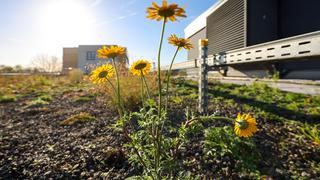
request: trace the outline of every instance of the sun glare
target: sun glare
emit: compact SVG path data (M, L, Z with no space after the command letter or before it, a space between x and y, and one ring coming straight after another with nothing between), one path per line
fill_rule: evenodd
M82 42L85 42L90 39L91 34L92 36L93 22L94 18L92 17L92 13L88 10L87 6L82 1L76 0L62 0L58 1L52 1L43 9L41 15L40 13L41 19L40 25L41 27L41 36L43 41L47 47L56 47L56 45L67 45L78 44Z

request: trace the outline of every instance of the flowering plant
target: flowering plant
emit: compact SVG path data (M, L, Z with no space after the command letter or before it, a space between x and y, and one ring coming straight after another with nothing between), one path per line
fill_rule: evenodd
M117 98L117 105L120 118L115 127L122 131L127 141L125 145L128 151L130 161L135 164L140 164L143 168L144 176L153 179L160 179L164 178L175 179L180 174L175 171L179 168L177 159L179 154L179 150L186 144L186 135L194 123L203 119L221 119L232 120L235 124L235 134L241 137L247 137L251 136L257 131L255 118L248 114L243 115L239 114L236 120L224 117L210 116L203 116L197 117L190 111L186 109L185 120L181 125L172 132L168 131L167 123L169 122L168 111L170 77L173 64L179 50L183 49L190 50L193 46L188 39L180 38L173 34L168 39L168 43L177 47L171 62L166 77L166 103L163 105L163 92L161 76L161 54L166 24L170 21L175 22L178 18L182 18L186 17L185 10L176 4L168 4L166 0L163 0L161 6L154 2L151 7L147 8L147 18L158 21L162 21L162 25L158 50L157 67L158 98L156 102L154 97L149 88L146 76L150 73L151 65L150 61L144 59L140 59L134 62L130 68L131 73L136 76L140 77L141 85L141 94L142 106L138 112L130 112L125 109L121 97L120 79L118 74L118 70L115 58L125 53L125 48L119 46L103 47L97 51L100 58L112 58L112 65L104 65L94 70L91 76L91 80L95 83L108 83L112 87ZM116 87L109 79L115 74L116 80ZM207 46L206 42L203 46Z

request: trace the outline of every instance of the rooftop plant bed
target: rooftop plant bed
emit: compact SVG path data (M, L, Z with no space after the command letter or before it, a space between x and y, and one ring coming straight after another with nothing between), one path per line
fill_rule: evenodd
M2 97L16 97L11 101L4 101L0 103L1 116L0 121L0 176L4 178L83 178L108 178L123 179L127 177L141 175L143 167L138 164L129 163L129 154L122 145L127 141L117 129L113 128L119 117L109 95L103 94L87 81L73 82L67 77L54 77L32 76L27 78L21 77L1 78L0 92ZM307 179L320 177L320 160L319 129L320 109L320 97L284 92L259 84L244 86L211 82L209 86L210 90L209 116L213 115L236 118L238 112L251 114L257 119L258 131L250 140L242 140L238 137L234 138L232 122L221 119L213 120L207 118L194 122L192 127L186 131L187 142L177 156L178 166L170 167L194 178L244 178L271 177L279 179L303 177ZM170 94L169 117L175 121L167 122L166 136L170 136L175 133L177 128L186 118L186 109L191 113L196 113L197 103L197 83L180 78L172 80L172 90ZM127 88L126 102L132 110L136 110L135 98L139 98L139 94ZM86 99L86 101L78 101L74 99ZM140 80L132 77L136 82Z
M163 0L160 5L154 2L147 9L147 18L162 22L157 62L157 71L151 72L151 61L144 59L135 60L129 68L116 58L126 54L126 48L119 46L104 46L97 50L97 57L112 61L89 70L91 75L85 76L77 69L65 76L50 77L36 76L0 77L0 177L6 179L126 179L241 179L315 179L320 176L320 142L319 137L320 97L283 92L258 83L248 86L242 86L212 82L209 86L209 102L208 113L198 113L198 86L196 82L178 78L174 79L170 78L172 65L180 49L191 50L193 46L188 39L180 38L173 34L168 39L168 43L176 49L167 72L161 72L161 57L166 25L186 16L184 8ZM201 52L205 54L209 41L202 38L200 42Z

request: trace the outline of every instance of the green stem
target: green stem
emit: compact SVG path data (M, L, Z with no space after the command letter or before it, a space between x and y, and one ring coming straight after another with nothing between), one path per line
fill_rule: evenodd
M169 97L169 86L170 82L171 70L175 59L177 55L180 48L181 47L177 47L177 48L172 59L169 69L167 72L166 85L166 91L167 95L166 100L165 111L166 113L168 109ZM164 125L164 121L163 121L161 126L159 130L160 133L158 134L162 134L162 132ZM162 140L162 137L159 137L159 142L163 141Z
M166 86L166 94L167 92L166 102L165 111L167 111L169 100L169 86L170 82L171 70L175 59L177 55L180 48L181 47L177 47L177 48L173 57L168 71L167 72L167 77L166 81L167 79Z
M142 104L144 108L144 87L142 86L144 86L143 82L143 78L141 77L140 76L141 84L141 92Z
M160 64L161 58L161 53L163 40L165 28L166 23L165 19L167 18L164 18L162 26L162 30L161 33L159 46L158 53L158 68L157 66L158 70L157 74L158 76L158 88L159 98L158 113L159 119L161 115L162 96L161 89L162 89L161 86L161 62Z
M127 134L127 137L130 142L132 147L134 151L137 155L140 162L148 173L150 172L150 170L142 158L138 150L135 145L135 143L134 143L132 138ZM133 126L130 122L129 120L129 125L131 128L132 130L133 128ZM152 174L152 171L150 174L152 179L155 180L155 179Z
M117 97L117 92L114 86L110 80L108 78L107 80L111 86L114 91L114 92Z
M145 84L147 90L148 98L150 99L151 98L150 91L149 87L147 83L144 75L142 73L142 78Z
M134 147L134 144L132 144L133 149L137 155L140 162L147 171L149 171L148 168L148 167L143 160L138 150L136 150L138 149ZM154 179L154 177L152 175L151 173L152 179Z
M191 123L196 120L210 119L211 120L215 119L219 120L217 119L223 120L234 121L234 119L226 117L220 116L199 116L201 117L192 118L194 119L187 120L186 125L190 124Z
M158 91L159 95L158 110L158 115L159 121L161 118L161 108L162 104L161 81L161 62L160 64L161 56L161 52L163 40L165 28L166 22L166 18L164 18L163 21L161 33L159 46L158 53L158 73L157 71L158 79ZM160 136L158 127L157 125L156 132L156 136L158 140L157 145L157 149L155 152L155 169L157 173L157 175L159 175L158 172L159 163L160 159L160 151L161 147L160 138L159 138Z
M210 117L207 118L211 119L217 119L226 120L235 121L233 120L235 119L226 117L220 116L214 116Z
M118 94L116 89L110 80L107 78L107 80L111 86L113 90L115 95L116 95L117 99L119 99ZM118 104L118 107L117 107L119 115L122 116L122 109L123 111L122 106L121 108Z
M169 93L169 87L170 81L171 71L173 64L174 61L180 48L181 47L177 47L177 48L172 59L169 69L167 72L167 76L166 89L167 97L166 99L165 112L167 112L169 100L169 96L168 91ZM163 129L164 125L165 122L163 121L161 126L159 130L161 132L158 134L162 134ZM162 138L161 136L159 142L163 141L162 140L161 138Z
M121 97L120 86L119 76L117 68L115 61L115 58L112 58L113 65L115 70L116 75L117 87L117 101L119 108L123 110L123 106L122 106L120 98ZM122 116L123 112L122 113L121 111L120 116Z

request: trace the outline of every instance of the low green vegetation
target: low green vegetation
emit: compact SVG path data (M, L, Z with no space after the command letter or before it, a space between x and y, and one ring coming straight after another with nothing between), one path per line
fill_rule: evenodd
M28 107L39 107L44 105L48 105L50 103L40 98L37 98L31 101L28 101L27 104Z
M320 124L312 125L305 123L303 127L301 127L301 132L315 144L320 146Z
M195 81L177 78L172 80L172 87L169 93L169 101L168 116L173 120L156 122L165 124L162 147L168 153L161 155L161 162L162 172L178 179L188 178L190 179L216 177L260 179L272 176L280 179L291 178L299 179L303 175L307 177L316 177L320 172L319 159L316 155L320 148L319 143L320 96L314 96L280 91L260 83L247 86L210 82L209 89L209 111L208 116L201 116L197 113L198 87ZM18 78L11 77L0 86L0 104L4 114L9 113L5 109L12 106L21 111L21 119L48 116L54 125L58 124L60 128L64 126L94 128L93 132L100 132L100 128L105 127L104 120L114 121L117 112L114 106L115 102L110 91L104 87L96 88L84 78L81 82L72 82L66 77L34 77ZM137 113L132 113L130 118L126 117L126 123L130 122L129 132L134 130L138 133L130 134L133 142L116 140L127 145L123 147L114 147L117 151L106 158L118 163L124 161L128 161L139 170L133 174L138 175L143 166L138 165L140 161L135 149L141 153L143 148L144 154L141 158L148 164L153 163L152 154L154 150L150 145L155 139L147 134L151 130L155 113L155 101L146 102L143 109L137 112L137 107L142 106L140 102L139 78L130 77L131 83L126 84L123 94L125 107ZM232 121L214 119L210 117L221 116L235 118L238 112L249 113L257 119L258 131L253 137L248 139L235 136ZM97 120L95 112L102 115L105 107L111 115L103 116ZM118 137L123 133L121 128L111 134ZM150 86L153 94L155 87L150 81ZM55 146L54 151L59 151L59 146ZM271 175L268 173L276 170L278 171ZM181 171L176 174L171 170ZM100 126L94 125L101 122ZM120 158L115 160L113 156ZM50 147L50 152L54 150Z
M217 127L209 128L205 130L205 138L204 143L205 159L210 162L212 162L214 156L218 159L224 160L229 159L230 163L234 168L240 174L245 171L257 173L259 176L258 165L259 161L261 161L260 155L253 140L254 139L243 138L235 136L230 126L226 126L224 127ZM223 169L217 169L218 172Z
M41 100L49 102L53 100L53 97L50 95L44 94L40 96L39 95L38 99L42 99Z
M77 96L73 98L73 102L78 102L79 103L92 101L94 98L94 96L90 95L86 95L88 96Z
M0 103L4 103L13 102L17 100L16 96L12 95L0 95Z
M242 86L234 85L231 88L230 85L219 84L217 85L221 87L218 90L214 88L215 84L213 87L213 91L219 91L223 90L227 96L232 97L237 97L237 98L249 101L254 101L258 103L262 104L266 107L277 109L283 109L297 114L316 115L320 115L320 97L318 96L305 95L296 93L288 92L284 92L274 88L272 88L263 83L256 82L249 86Z
M314 142L317 142L317 129L320 126L312 125L319 123L320 115L320 96L314 96L282 91L278 89L272 88L263 83L256 82L251 85L246 85L224 84L214 81L209 83L209 107L210 113L215 113L215 111L225 111L226 108L232 108L252 113L257 117L271 121L281 122L283 124L294 124L294 126L300 127L302 131L301 135L308 139L310 139ZM174 91L179 98L185 100L191 97L198 98L197 90L197 86L195 81L185 80L182 78L176 78L173 82L176 86ZM173 103L176 99L172 99Z
M320 96L314 96L282 91L278 89L272 88L263 83L256 82L251 85L247 85L224 84L217 82L209 82L209 106L219 104L221 103L227 106L235 106L247 110L256 111L260 114L264 115L267 114L271 116L276 117L275 120L283 120L283 118L290 120L294 119L301 121L313 121L320 116ZM175 93L184 99L189 97L196 98L198 97L197 90L197 86L194 81L184 80L179 78L174 81L176 85Z
M97 119L95 117L90 115L89 113L81 112L81 113L73 115L70 117L60 122L60 125L66 126L70 126L78 123L84 123L94 121Z

